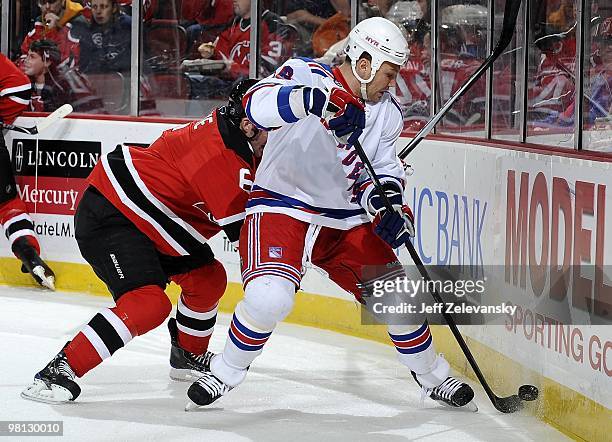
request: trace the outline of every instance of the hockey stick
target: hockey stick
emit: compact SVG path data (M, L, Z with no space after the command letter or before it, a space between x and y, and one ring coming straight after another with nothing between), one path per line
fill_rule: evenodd
M481 371L474 357L459 330L452 316L443 309L442 314L478 379L495 408L501 412L506 413L511 413L519 410L522 406L522 400L536 400L538 393L538 388L532 385L522 385L517 394L506 397L499 397L493 392ZM364 166L378 193L381 197L387 210L392 211L394 210L386 195L369 159L358 140L354 145L356 152ZM405 245L409 252L412 259L426 283L430 283L431 279L426 269L411 242L407 241ZM444 302L432 283L432 287L431 294L436 302L444 306Z
M39 122L37 126L29 127L30 128L18 126L11 124L6 124L2 123L2 129L6 129L15 131L31 135L35 135L45 130L52 125L57 121L65 117L70 114L74 110L70 104L64 104Z
M493 51L470 77L467 82L458 89L432 118L398 154L399 158L403 159L414 150L419 143L427 136L439 121L459 99L482 75L497 59L504 51L511 41L514 32L518 14L522 0L506 0L502 30L499 40Z

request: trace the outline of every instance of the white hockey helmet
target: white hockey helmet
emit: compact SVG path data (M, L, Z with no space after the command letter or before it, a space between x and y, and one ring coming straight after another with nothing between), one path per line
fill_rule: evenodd
M407 59L409 52L407 42L402 32L396 24L382 17L371 17L360 22L350 31L344 53L351 59L352 72L361 84L361 94L363 99L367 99L366 85L371 82L380 66L386 61L399 66L403 66ZM371 71L370 78L364 79L359 76L356 71L356 63L364 52L371 56Z

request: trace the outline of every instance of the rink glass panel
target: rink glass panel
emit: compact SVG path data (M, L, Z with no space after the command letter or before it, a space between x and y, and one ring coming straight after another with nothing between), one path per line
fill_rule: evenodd
M140 64L141 70L140 108L139 115L159 115L167 117L182 117L197 118L207 114L214 108L226 103L232 84L241 78L233 74L229 60L224 63L223 56L217 51L204 52L206 47L213 48L215 43L224 31L231 28L232 20L232 2L217 1L215 6L208 6L206 10L199 11L186 9L180 0L170 0L163 2L159 1L155 10L141 10L142 19ZM241 58L248 57L249 47L236 47Z
M77 113L128 115L130 110L130 82L132 66L131 41L132 23L130 6L119 3L114 8L110 0L94 0L79 12L78 3L73 3L74 13L61 13L61 0L51 1L11 1L4 21L4 26L9 25L7 46L2 46L10 57L36 82L40 82L41 75L45 76L45 87L38 93L33 94L33 110L49 112L66 103L71 103ZM60 54L59 61L52 55L52 66L43 72L28 65L27 57L28 48L22 46L28 34L38 26L39 30L34 39L41 37L54 42ZM62 21L70 15L71 33L66 32L67 26L62 27L59 33L41 24L47 22L48 13L57 13Z
M583 87L584 91L582 103L583 107L582 126L583 130L582 139L583 149L598 151L609 151L612 147L612 5L609 1L599 0L589 0L585 10L583 23L585 40L582 50L584 62L583 73Z
M487 38L490 31L488 6L486 0L461 4L448 0L440 0L438 4L437 24L436 24L438 51L436 55L437 69L436 110L440 108L467 80L482 63L488 54L487 49ZM486 78L483 76L454 104L438 126L438 133L455 134L480 138L485 136Z
M581 0L554 0L540 2L524 0L511 44L489 72L489 84L484 76L453 107L436 129L437 133L532 143L544 146L605 151L612 151L612 124L610 120L612 45L601 33L603 21L612 15L612 8L604 0L584 0L584 12ZM448 0L378 0L334 2L336 10L329 1L315 3L307 13L296 11L294 1L242 0L257 14L257 22L243 50L251 76L265 77L291 56L313 57L333 66L343 59L325 51L348 35L351 20L357 22L371 16L384 16L399 24L406 33L411 51L408 62L402 67L395 92L401 102L406 136L417 131L465 80L490 52L497 41L503 17L504 0L483 0L461 4ZM141 2L139 9L121 0L124 23L131 17L131 31L119 30L114 42L131 51L132 35L138 35L140 40L128 64L117 68L111 60L99 69L82 69L67 82L78 90L64 99L75 106L75 112L135 116L198 118L226 101L229 89L240 77L215 57L203 61L199 48L203 44L214 42L225 27L213 24L202 25L199 18L185 13L182 2L171 0L163 2ZM2 4L2 50L15 60L21 55L20 45L42 9L36 0L13 0ZM583 74L577 76L582 85L582 112L575 116L576 68L581 65ZM577 13L583 19L578 42L583 50L576 52Z
M490 117L492 138L507 141L519 142L521 126L521 94L523 89L524 79L521 68L521 62L524 56L523 47L521 40L525 25L523 20L525 4L524 1L519 12L516 30L508 47L493 65L493 77L491 81L491 89L492 93ZM495 23L493 33L493 44L498 41L502 28L504 1L495 0L494 5Z
M529 48L527 78L528 91L527 102L527 141L531 143L551 145L557 147L573 148L574 144L574 104L576 88L575 77L577 57L576 53L577 2L573 0L562 0L558 2L532 2L529 13L528 42Z

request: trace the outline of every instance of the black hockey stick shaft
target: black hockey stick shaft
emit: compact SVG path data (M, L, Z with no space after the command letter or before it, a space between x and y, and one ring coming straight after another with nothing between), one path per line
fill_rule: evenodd
M59 120L64 118L73 111L73 107L69 104L64 104L38 122L37 126L29 127L25 127L2 123L1 128L15 131L31 135L35 135L45 130Z
M499 57L504 51L511 41L515 29L518 14L522 0L507 0L505 5L504 16L501 35L493 51L462 86L453 95L429 121L402 150L398 154L399 158L403 159L413 151L422 140L432 131L435 126L461 97L486 71Z
M519 409L521 401L519 397L515 395L505 398L498 397L491 389L472 353L459 330L453 317L442 309L442 314L456 340L486 393L496 409L505 413L513 412ZM366 170L376 190L382 199L386 209L390 211L394 210L392 205L386 195L369 159L359 141L354 144L355 150ZM427 282L432 280L411 242L407 241L405 245L409 252L411 257L423 279ZM433 285L432 286L431 295L437 303L445 304L443 300Z
M37 127L36 126L28 128L14 125L12 124L6 124L2 123L1 125L2 129L11 130L31 135L34 135L38 133Z

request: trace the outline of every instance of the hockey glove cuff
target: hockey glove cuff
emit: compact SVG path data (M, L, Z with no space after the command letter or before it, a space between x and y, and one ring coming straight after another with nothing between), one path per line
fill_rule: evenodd
M376 190L372 192L367 202L367 210L372 219L372 223L376 234L393 248L398 248L415 235L414 224L414 217L410 208L403 203L403 198L400 188L394 183L387 182L383 186L384 191L389 201L393 207L392 211L388 210L385 206L382 198Z

